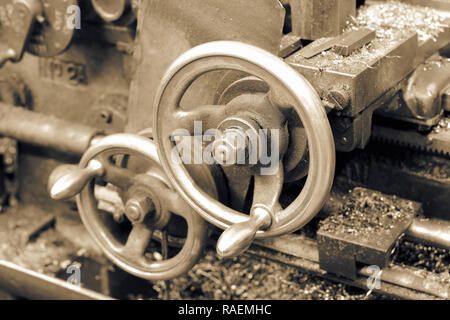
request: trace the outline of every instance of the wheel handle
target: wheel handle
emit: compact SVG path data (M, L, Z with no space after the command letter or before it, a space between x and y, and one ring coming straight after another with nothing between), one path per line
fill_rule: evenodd
M51 197L56 200L64 200L75 196L80 193L82 189L86 186L88 182L95 178L101 177L105 171L103 166L98 160L91 160L85 168L82 168L77 165L64 165L56 168L52 173L49 179L48 190Z

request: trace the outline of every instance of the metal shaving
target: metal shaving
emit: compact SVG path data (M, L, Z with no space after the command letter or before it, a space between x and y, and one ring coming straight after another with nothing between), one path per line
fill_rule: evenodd
M419 46L430 39L436 41L437 36L447 28L449 23L450 13L436 10L431 8L407 4L396 1L390 1L386 3L375 4L361 7L356 18L351 24L351 28L367 27L377 32L377 37L382 38L393 39L394 30L405 30L414 31L418 33Z
M320 223L322 231L338 234L347 234L357 236L379 233L384 231L388 231L394 227L394 225L407 220L414 214L415 210L413 202L392 196L385 195L379 192L362 188L356 188L349 191L349 194L341 211L337 214L329 217Z
M204 299L227 300L312 300L342 300L385 299L386 297L376 294L366 297L366 291L343 284L323 279L318 276L305 272L261 258L241 256L232 259L222 260L218 259L214 252L208 250L198 264L185 275L170 281L166 284L161 281L154 284L154 290L160 293L158 298L177 300L200 300Z
M450 284L450 256L448 250L426 245L427 244L416 243L409 241L404 241L399 248L394 262L402 267L408 267L421 268L416 270L419 275L424 276L431 280L435 280L447 285Z
M382 3L366 5L359 8L357 15L349 24L347 31L365 27L376 31L377 37L372 41L351 55L347 57L338 54L332 51L325 51L313 58L309 59L305 59L299 54L293 56L292 62L299 63L316 67L320 70L332 70L342 72L358 73L368 68L373 68L373 64L382 57L393 59L401 59L397 56L388 55L388 53L403 41L416 32L418 35L419 46L428 40L435 40L438 36L445 28L449 27L450 19L450 14L429 8L402 3L398 1L390 1ZM324 38L316 41L326 41L331 38Z

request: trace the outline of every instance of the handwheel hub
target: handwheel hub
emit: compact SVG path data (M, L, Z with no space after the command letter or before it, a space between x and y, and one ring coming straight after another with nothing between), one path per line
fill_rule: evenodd
M125 209L125 214L129 220L133 223L139 223L143 222L146 216L150 215L155 213L155 207L153 202L149 196L142 192L143 193L138 193L134 195L126 202Z
M245 116L236 116L225 119L218 127L218 132L221 133L220 137L213 142L213 155L216 161L223 166L227 167L235 165L255 165L259 160L259 152L260 148L259 143L260 141L259 136L261 128L257 122Z

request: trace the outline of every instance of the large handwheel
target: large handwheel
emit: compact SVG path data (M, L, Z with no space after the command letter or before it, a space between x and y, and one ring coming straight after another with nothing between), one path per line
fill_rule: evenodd
M318 94L308 81L278 57L256 47L236 42L222 41L203 44L190 50L177 59L168 70L161 83L154 105L154 123L153 128L162 166L175 188L196 211L209 222L225 230L218 242L217 249L219 255L226 257L241 253L249 246L254 238L265 238L277 236L295 231L303 226L318 213L329 195L334 177L335 159L335 146L330 125ZM194 121L202 121L203 132L214 127L226 132L240 132L242 128L254 130L265 129L276 129L280 132L277 146L280 153L278 166L268 173L261 164L245 165L234 164L235 170L249 170L254 177L253 203L249 215L232 209L214 199L195 183L182 161L174 161L173 153L178 147L174 133L181 129L196 135ZM183 97L195 81L207 73L218 70L233 70L243 72L262 81L270 88L267 94L241 95L224 105L208 105L187 109L182 106ZM283 209L278 201L284 181L283 157L290 146L288 134L289 121L288 110L293 110L300 120L306 132L309 154L309 166L307 179L299 195L290 205ZM215 150L226 154L239 148L225 134L217 139L225 142L225 147L218 145Z
M117 134L103 138L85 152L78 167L61 167L55 170L50 179L49 186L50 195L56 199L68 198L77 194L77 204L83 222L90 234L108 258L125 271L142 278L150 280L167 280L182 275L190 269L201 255L207 234L207 226L203 219L194 212L170 185L160 165L155 144L150 139L130 134ZM125 204L124 214L128 223L117 223L111 216L99 211L94 190L99 185L114 186ZM175 247L181 246L177 253L170 245L168 228L175 215L184 219L187 230L182 243L178 243ZM152 238L159 238L160 249L150 246ZM213 191L210 195L215 196Z

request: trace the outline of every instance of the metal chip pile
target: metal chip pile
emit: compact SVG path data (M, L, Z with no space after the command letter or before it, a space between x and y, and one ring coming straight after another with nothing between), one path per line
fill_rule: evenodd
M242 300L280 300L345 300L382 299L387 297L376 294L372 294L366 297L366 291L355 288L344 284L326 280L308 273L264 259L245 256L224 260L219 260L213 251L207 251L205 255L195 267L184 276L168 282L159 282L154 285L154 289L159 293L159 299L190 299L195 300L199 299Z
M376 31L378 38L382 38L393 39L394 30L407 30L417 32L420 45L430 39L435 40L436 38L448 25L450 14L447 12L440 11L426 7L418 6L402 3L398 1L390 1L386 3L367 5L360 8L357 16L354 20L351 26L352 28L367 27Z
M432 273L430 274L425 272L421 275L425 275L428 277L432 277L436 280L443 283L450 284L450 255L448 250L438 248L424 244L404 240L399 247L395 257L394 262L402 266L418 268Z
M376 233L389 230L397 223L409 219L414 213L416 209L411 201L400 199L395 196L388 196L381 193L359 187L349 191L349 195L345 197L345 205L339 214L328 217L326 220L320 223L321 228L326 232L357 235L368 233Z
M299 53L292 57L292 63L299 63L316 67L320 70L332 70L342 72L350 72L357 73L369 68L373 68L372 64L382 57L393 59L401 59L397 56L389 56L388 53L403 41L415 33L419 34L418 35L419 46L428 40L434 40L450 24L450 14L429 8L402 3L398 1L392 1L384 3L366 5L359 8L357 15L349 24L348 29L368 28L376 31L376 38L366 45L349 56L346 57L336 53L331 50L325 51L315 57L308 59L303 58ZM328 41L331 38L324 38L315 41L322 42Z

